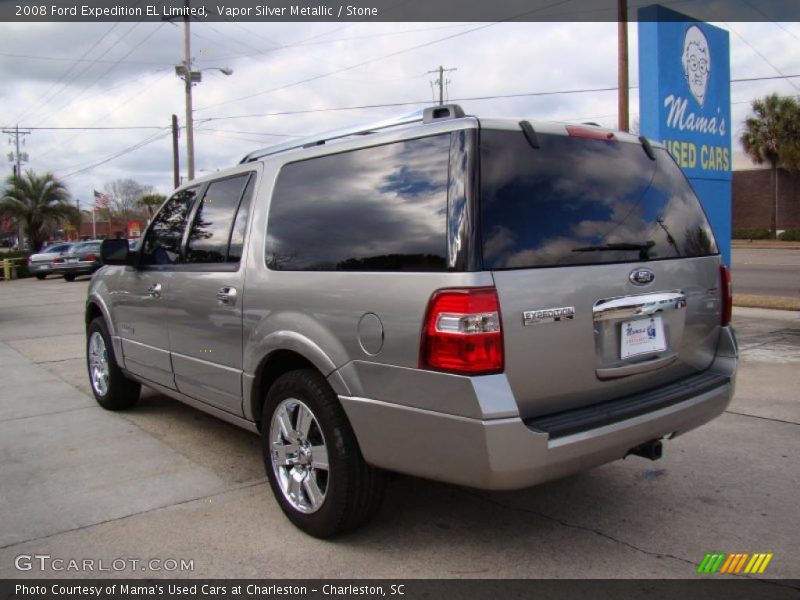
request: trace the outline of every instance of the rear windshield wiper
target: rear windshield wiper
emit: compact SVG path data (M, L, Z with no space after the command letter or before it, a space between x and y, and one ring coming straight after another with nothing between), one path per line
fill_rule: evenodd
M590 246L575 248L572 249L573 252L590 252L613 251L638 251L642 260L647 259L650 249L655 246L655 241L649 240L643 243L611 243L600 246Z

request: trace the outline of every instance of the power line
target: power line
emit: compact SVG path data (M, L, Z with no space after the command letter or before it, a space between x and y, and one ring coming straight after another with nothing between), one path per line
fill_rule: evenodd
M155 28L139 42L107 69L97 77L76 96L70 101L49 115L50 116L57 114L83 97L101 80L107 75L113 71L115 67L119 65L122 61L133 53L161 29L166 23L162 23L157 27Z
M119 22L115 23L87 50L64 72L60 78L49 87L34 106L23 111L17 118L18 120L37 110L42 103L46 104L54 88L64 81L77 66L79 61L83 60L121 23Z
M63 62L90 63L96 64L111 63L115 61L107 59L72 58L23 54L19 54L0 52L0 57L17 58L31 60ZM133 65L154 66L164 66L168 63L146 61L127 61L127 64ZM120 24L122 22L116 22L115 26Z
M244 54L237 54L226 57L215 59L220 61L258 56L273 52L300 47L307 47L311 46L332 44L344 42L356 41L373 38L381 38L412 33L424 32L442 29L450 29L467 27L476 24L471 22L437 26L369 34L339 38L335 38L330 40L310 41L320 37L320 35L313 36L304 40L284 45L278 45L260 52Z
M54 131L61 130L82 130L86 131L95 130L131 130L154 129L163 129L163 125L159 126L146 126L84 126L83 127L77 126L51 127L25 127L29 130L39 130L43 131L54 130Z
M318 80L328 76L348 71L364 65L380 61L418 49L436 44L503 23L518 19L524 16L563 4L567 3L572 0L559 0L552 3L502 20L489 23L464 31L416 45L380 56L371 58L361 62L329 72L310 77L285 85L205 106L196 109L197 112L211 108L241 101Z
M756 48L749 42L737 31L731 27L729 23L726 23L726 26L735 34L763 60L778 73L782 76L786 77L782 71L777 67L768 59ZM796 90L800 91L800 90L792 81L788 81Z
M140 88L135 93L121 101L114 104L114 108L101 115L91 123L88 127L92 127L96 123L104 119L150 89L154 85L166 77L170 72L161 74L163 75L147 85ZM59 144L53 144L45 149L39 156L40 159L48 155L56 149L68 144L80 135L71 136L68 140Z
M788 34L795 39L800 40L800 37L799 37L779 23L771 19L769 15L768 15L758 7L747 0L740 0L745 4L753 10L761 15L770 22L774 25Z
M89 63L82 66L84 67L64 82L60 89L55 91L51 97L44 102L33 114L38 115L50 104L55 101L62 98L61 94L73 83L81 77L88 74L95 65L94 61ZM140 23L134 23L134 25L127 30L118 39L102 52L98 58L102 59L127 37ZM71 102L68 102L55 111L58 112ZM110 34L113 28L107 32Z
M202 130L204 131L219 132L239 134L252 134L271 137L304 137L303 135L293 134L278 133L256 132L236 130L222 129L209 128L203 127Z
M60 179L64 180L93 169L137 150L147 145L171 135L171 131L168 127L166 131L159 132L155 135L104 158L98 161L82 167L78 169L60 177Z

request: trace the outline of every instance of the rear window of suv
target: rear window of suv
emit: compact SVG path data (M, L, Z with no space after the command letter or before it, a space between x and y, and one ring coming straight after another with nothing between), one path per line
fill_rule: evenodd
M712 231L694 193L683 174L665 150L653 147L656 160L651 160L640 144L557 135L538 134L539 149L532 148L522 131L482 130L481 135L481 213L484 268L490 270L626 262L712 255L718 253Z

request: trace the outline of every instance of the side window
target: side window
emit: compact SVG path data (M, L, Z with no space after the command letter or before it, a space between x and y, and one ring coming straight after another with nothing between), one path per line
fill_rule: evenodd
M180 247L186 219L190 208L200 188L190 188L177 193L166 203L155 217L143 243L140 264L149 265L170 265L180 262Z
M277 179L269 212L265 263L271 270L333 271L444 271L447 264L447 197L450 133L341 153L289 164L283 167Z
M195 216L189 236L185 262L190 263L226 263L228 247L232 229L244 188L250 176L250 173L212 182L208 187Z
M247 227L250 206L254 190L256 177L252 175L249 180L239 207L232 231L231 236L228 253L228 262L238 263L242 256L244 240Z

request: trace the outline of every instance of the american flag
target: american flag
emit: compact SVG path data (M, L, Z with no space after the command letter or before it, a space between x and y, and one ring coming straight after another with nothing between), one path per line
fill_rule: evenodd
M95 210L103 208L108 208L109 200L107 195L96 190L94 190L94 200L95 198L94 207Z

